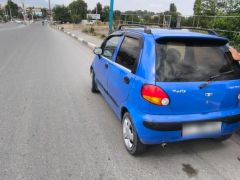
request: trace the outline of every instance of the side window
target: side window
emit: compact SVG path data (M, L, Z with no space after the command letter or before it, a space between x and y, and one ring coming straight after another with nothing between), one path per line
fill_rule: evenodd
M103 52L103 56L109 59L112 59L113 57L114 52L116 48L116 46L117 46L120 39L120 36L115 36L113 37L112 37L104 42L102 46Z
M136 64L138 61L139 56L141 48L140 45L140 40L138 39L133 38L129 37L125 37L123 42L120 48L116 59L116 63L121 65L126 68L132 71L133 73L135 70Z

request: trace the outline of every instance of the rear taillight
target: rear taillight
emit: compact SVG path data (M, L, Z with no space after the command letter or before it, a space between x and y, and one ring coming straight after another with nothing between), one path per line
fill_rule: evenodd
M146 100L151 103L155 104L156 105L165 106L169 105L170 101L168 96L160 87L153 85L144 85L141 90L141 96Z

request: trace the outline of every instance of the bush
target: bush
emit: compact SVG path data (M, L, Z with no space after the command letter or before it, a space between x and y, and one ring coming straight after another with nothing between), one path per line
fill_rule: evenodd
M95 36L97 35L94 28L92 27L88 28L85 28L81 31L88 34L91 34Z
M85 28L81 31L85 33L89 33L89 29L87 28Z
M90 27L89 31L92 35L93 34L95 33L95 29L92 27Z
M102 33L100 37L103 39L107 38L105 37L107 36L103 34Z

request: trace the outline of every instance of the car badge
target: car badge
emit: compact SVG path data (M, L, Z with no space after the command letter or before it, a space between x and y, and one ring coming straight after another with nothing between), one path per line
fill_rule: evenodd
M213 93L205 93L205 96L208 97L212 97L213 95Z

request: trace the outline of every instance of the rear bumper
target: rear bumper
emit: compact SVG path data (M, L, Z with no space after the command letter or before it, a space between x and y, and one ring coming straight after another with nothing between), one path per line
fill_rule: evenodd
M182 130L182 127L184 123L188 123L186 122L174 122L170 123L162 122L155 122L143 121L143 125L147 128L152 130L161 131L175 131ZM216 121L224 123L229 125L231 124L240 122L240 114L232 116L222 118L210 119L206 119L194 121L194 122L198 122L205 121L203 122L212 121Z
M215 138L219 137L223 135L232 134L240 128L240 108L234 110L221 112L215 112L204 114L177 115L155 115L143 114L137 111L131 112L132 117L139 137L144 144L156 144L172 142L188 140L192 139L211 138ZM188 137L182 137L182 130L183 124L195 122L205 122L207 121L218 121L222 122L221 132L216 134L206 135L200 135Z

